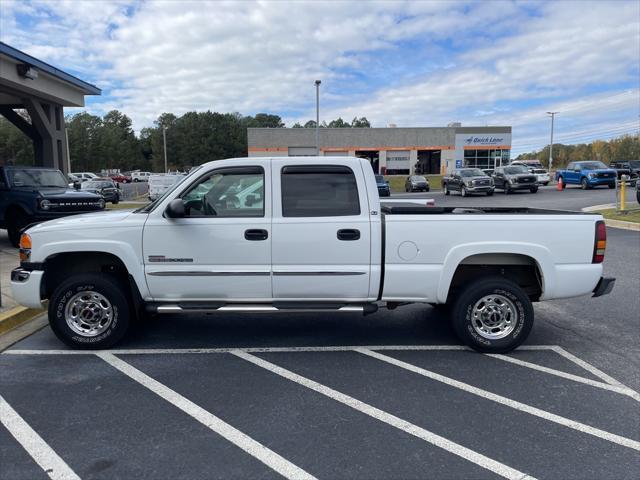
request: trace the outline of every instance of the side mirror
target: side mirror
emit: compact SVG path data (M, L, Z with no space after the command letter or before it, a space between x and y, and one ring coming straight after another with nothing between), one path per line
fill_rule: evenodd
M185 211L185 207L184 203L182 199L175 199L170 202L165 211L166 217L171 218L181 218L185 217L186 212Z

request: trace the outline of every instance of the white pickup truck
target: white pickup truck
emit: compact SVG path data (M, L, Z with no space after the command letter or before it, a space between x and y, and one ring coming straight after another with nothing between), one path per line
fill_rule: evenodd
M264 312L324 311L373 313L380 307L392 308L414 302L446 305L460 340L481 352L507 352L526 340L534 321L532 302L590 294L600 296L612 290L614 279L601 277L607 231L600 215L525 208L462 208L426 206L391 200L381 204L373 172L366 160L342 157L287 157L283 158L239 158L211 162L197 168L155 202L136 211L102 212L49 221L29 228L21 237L21 266L13 271L11 279L15 299L24 306L41 307L47 298L51 328L64 343L77 348L107 348L122 339L131 323L144 313L163 314L233 312L259 313Z

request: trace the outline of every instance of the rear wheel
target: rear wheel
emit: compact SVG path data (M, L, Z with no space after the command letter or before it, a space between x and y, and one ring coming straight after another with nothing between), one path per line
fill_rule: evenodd
M86 273L73 276L59 286L51 296L49 306L49 320L52 330L61 341L70 346L79 349L101 349L110 347L122 339L129 328L131 307L126 290L113 277L103 274L99 275Z
M530 190L531 193L536 193L538 191L538 187L536 185L535 187L531 187Z
M529 298L518 285L502 277L497 276L480 279L470 284L458 295L453 304L452 315L453 327L461 341L472 348L481 352L498 353L505 353L514 349L526 340L532 328L534 319L533 307Z
M444 194L444 195L448 195L450 194L447 184L444 184L443 188Z

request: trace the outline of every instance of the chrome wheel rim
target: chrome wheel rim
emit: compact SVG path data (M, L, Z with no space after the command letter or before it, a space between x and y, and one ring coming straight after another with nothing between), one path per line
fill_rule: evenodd
M472 316L471 321L474 329L478 334L484 338L492 340L502 339L512 333L518 322L519 315L515 305L510 299L502 295L496 294L491 294L483 297L474 304L472 311Z
M76 294L69 299L65 308L65 319L69 328L76 333L84 337L94 337L99 335L106 331L112 323L113 319L113 306L105 296L95 291L88 290Z

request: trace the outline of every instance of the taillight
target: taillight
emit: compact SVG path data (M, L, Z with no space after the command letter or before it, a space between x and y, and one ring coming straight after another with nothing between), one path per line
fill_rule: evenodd
M596 222L596 229L595 234L594 249L593 254L592 263L602 263L604 259L605 252L606 246L606 227L604 221L601 220Z

